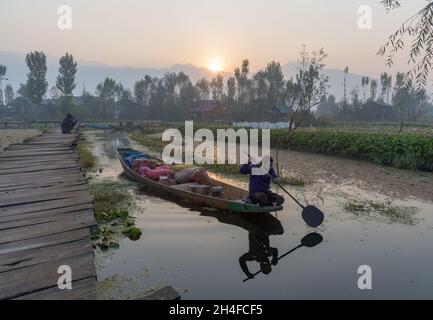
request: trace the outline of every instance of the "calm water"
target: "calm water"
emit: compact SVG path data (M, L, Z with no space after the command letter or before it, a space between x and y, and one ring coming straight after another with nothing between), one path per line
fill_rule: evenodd
M349 185L315 185L302 188L289 187L297 196L321 207L328 214L323 225L318 231L306 227L300 216L300 209L286 198L285 209L277 215L247 216L201 211L184 203L162 199L150 190L144 190L132 182L131 191L134 195L132 215L136 216L136 224L143 232L141 239L135 242L123 238L120 243L120 249L107 253L97 252L97 271L102 293L117 298L132 298L141 296L153 288L170 285L177 289L183 299L264 299L339 298L433 298L433 203L415 199L395 202L400 205L417 208L416 217L419 221L415 226L401 223L390 223L378 217L362 217L344 212L344 204L351 195L367 199L384 200L382 195L368 192ZM99 159L99 167L104 171L94 179L126 179L116 157L115 147L131 147L146 150L132 143L124 133L109 133L92 131L88 133ZM302 238L313 231L322 234L323 242L313 248L301 247L278 262L267 275L261 274L244 283L245 276L239 264L239 258L250 251L265 260L268 252L277 249L280 256L299 245ZM360 265L369 265L373 272L373 290L362 291L357 288L358 277L357 270ZM247 265L252 274L259 270L259 263L250 260ZM235 184L246 188L245 181L231 180Z

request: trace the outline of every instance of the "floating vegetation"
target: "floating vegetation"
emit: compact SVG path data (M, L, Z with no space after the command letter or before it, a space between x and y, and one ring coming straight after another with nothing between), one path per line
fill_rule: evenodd
M407 225L415 225L418 223L418 219L414 216L416 213L417 209L413 207L409 207L399 206L392 205L392 200L387 199L383 202L379 202L368 200L352 200L344 205L345 210L359 216L369 217L373 217L375 216L381 219L385 222L392 223L399 223Z
M95 208L95 217L98 223L98 227L91 235L93 247L98 247L104 251L111 249L117 249L119 246L119 239L122 234L126 236L131 240L136 241L141 237L141 230L134 226L134 218L130 216L127 209L129 205L130 195L128 192L129 184L110 180L90 184L90 192L94 198Z
M122 232L123 235L127 236L130 240L135 241L139 240L142 234L142 232L139 228L132 226L128 226L130 227L125 228Z
M136 277L130 277L118 275L113 276L97 282L96 286L97 298L100 300L109 300L113 299L126 300L132 300L142 298L151 293L161 288L161 285L156 285L152 287L145 287L143 284L147 279L151 273L146 269Z

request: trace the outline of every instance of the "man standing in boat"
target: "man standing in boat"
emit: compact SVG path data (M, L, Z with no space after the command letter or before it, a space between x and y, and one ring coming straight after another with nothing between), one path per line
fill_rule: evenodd
M284 198L277 194L270 191L271 181L278 182L278 176L275 171L273 167L273 158L269 156L265 156L262 161L258 164L253 164L249 156L248 163L241 166L240 173L245 175L249 174L249 193L250 199L253 204L258 204L261 206L281 206L284 202ZM262 163L269 163L269 171L259 175L253 175L252 172L253 168L262 168Z

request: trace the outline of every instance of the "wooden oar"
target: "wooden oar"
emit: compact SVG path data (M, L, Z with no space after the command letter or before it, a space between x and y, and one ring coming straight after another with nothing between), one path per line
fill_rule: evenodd
M278 186L288 195L289 195L292 200L302 208L302 217L305 222L311 227L316 228L322 224L324 220L324 214L321 210L316 207L311 205L307 206L302 205L298 200L279 183L268 173L267 172L267 176L269 176L274 183ZM248 153L246 153L250 159L251 159L255 162Z
M310 248L314 247L318 245L323 241L323 237L320 234L316 233L311 233L307 235L301 240L301 244L282 255L276 260L279 261L291 253L298 249L302 247L306 247ZM244 279L243 282L245 282L251 279L256 276L262 272L263 271L259 270L251 277Z

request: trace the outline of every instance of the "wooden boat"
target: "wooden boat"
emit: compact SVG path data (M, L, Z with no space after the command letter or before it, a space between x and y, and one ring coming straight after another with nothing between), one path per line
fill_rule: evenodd
M223 195L220 197L214 197L207 195L192 192L186 185L177 185L169 186L152 180L140 175L129 167L123 160L123 155L128 152L133 152L137 150L127 148L117 148L119 159L124 170L127 175L134 180L146 186L165 193L178 199L187 200L197 205L214 208L224 211L236 213L266 213L280 211L284 208L282 206L270 207L264 207L253 204L246 203L241 200L248 196L248 191L225 183L214 179L211 179L214 186L219 186L223 188Z

